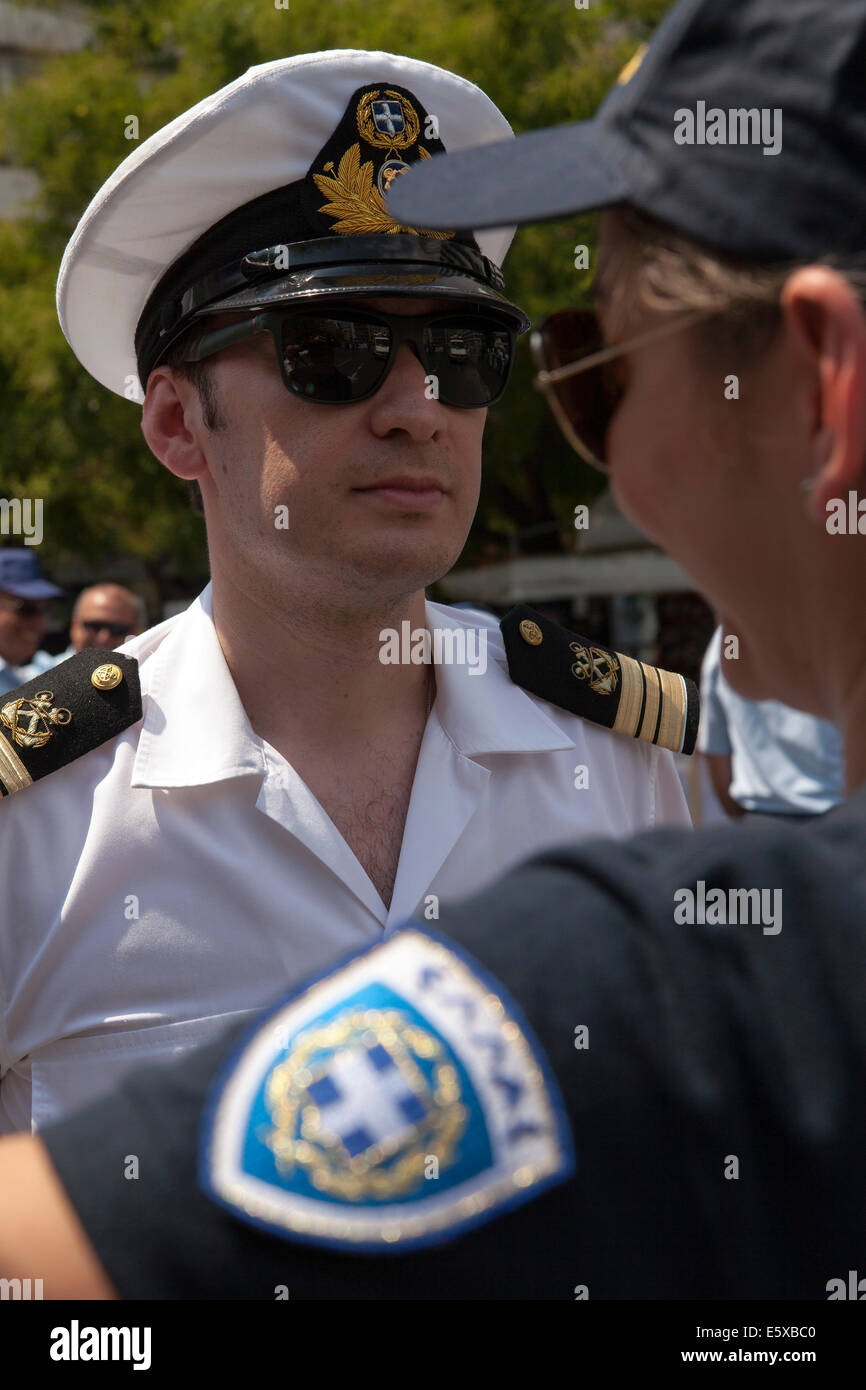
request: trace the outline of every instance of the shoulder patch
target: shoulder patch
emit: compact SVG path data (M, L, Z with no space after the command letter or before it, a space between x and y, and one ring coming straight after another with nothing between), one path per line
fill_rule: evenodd
M586 719L623 734L652 743L678 753L691 754L695 748L701 700L694 681L598 645L554 623L527 605L519 605L500 621L511 679L527 691Z
M0 697L0 795L9 796L60 769L114 737L139 720L142 712L137 660L131 657L98 649L85 649L30 681Z
M557 1184L574 1172L572 1145L557 1084L536 1040L501 987L450 942L411 923L261 1016L214 1083L203 1119L198 1179L203 1192L245 1222L293 1240L347 1250L386 1253L446 1241Z

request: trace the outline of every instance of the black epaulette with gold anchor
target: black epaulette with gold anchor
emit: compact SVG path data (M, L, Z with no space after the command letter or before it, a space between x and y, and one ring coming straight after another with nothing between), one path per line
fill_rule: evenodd
M0 795L9 796L62 768L125 730L140 719L142 710L137 660L128 656L96 649L86 649L5 695L0 695Z
M693 753L698 729L700 699L697 686L691 680L592 643L553 622L526 605L516 606L500 621L511 679L527 691L582 717L616 731L686 755Z

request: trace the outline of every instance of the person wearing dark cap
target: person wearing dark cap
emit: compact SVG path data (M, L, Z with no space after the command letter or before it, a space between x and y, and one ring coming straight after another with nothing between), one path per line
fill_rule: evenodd
M188 610L110 654L84 653L52 670L50 702L35 685L19 689L14 729L0 731L0 785L16 794L1 803L0 880L7 885L0 925L0 993L6 1002L0 1044L0 1132L42 1125L110 1086L138 1057L171 1058L267 1003L277 979L288 985L414 913L435 921L440 897L472 892L528 852L603 829L616 836L661 823L690 823L672 754L694 746L698 692L679 676L592 646L527 612L496 622L425 601L425 588L451 568L463 548L478 499L485 414L506 389L516 340L529 321L505 295L501 263L513 233L426 232L388 217L382 197L389 184L446 147L513 138L507 120L477 86L430 64L385 53L344 50L295 56L254 68L143 142L111 176L84 213L61 262L56 300L62 329L81 363L105 388L143 400L142 433L168 470L196 486L204 508L213 581ZM32 846L52 844L50 872L35 870Z
M652 832L621 846L601 841L541 854L471 900L443 909L437 930L411 923L165 1076L143 1070L112 1097L41 1134L0 1143L0 1172L29 1198L0 1250L10 1272L26 1248L41 1271L51 1266L54 1295L273 1298L276 1284L296 1298L844 1299L866 1249L866 678L862 539L827 532L826 502L863 485L866 456L866 318L860 285L866 186L856 174L866 158L866 5L860 0L684 0L659 30L639 70L589 124L522 136L505 152L448 156L401 180L397 214L419 220L524 221L614 201L623 206L603 226L599 303L607 345L593 316L566 311L537 331L541 379L574 443L609 469L623 506L692 570L741 642L737 684L752 697L782 697L847 727L848 802L806 828L784 825ZM676 144L675 112L699 100L723 109L766 102L784 114L783 148L768 159L757 145ZM148 1182L123 1181L122 1154L137 1153ZM740 401L725 400L724 378L739 375Z
M4 695L52 666L55 659L39 648L46 632L48 611L51 600L62 596L65 591L43 578L35 551L23 548L0 548L0 695Z

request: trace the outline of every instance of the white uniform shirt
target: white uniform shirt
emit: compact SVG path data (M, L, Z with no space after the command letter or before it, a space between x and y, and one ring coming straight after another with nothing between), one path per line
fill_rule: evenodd
M690 823L672 754L593 725L525 692L509 679L499 627L489 619L486 673L453 664L437 666L437 696L419 752L390 909L316 798L286 760L253 732L215 635L209 587L186 611L127 643L121 650L139 659L144 719L113 740L0 804L0 1132L43 1125L110 1087L133 1062L169 1058L200 1042L409 916L435 912L429 896L449 900L475 891L536 850L589 835L626 835L660 823ZM427 627L478 627L481 617L427 603ZM575 768L588 768L589 786L575 789Z

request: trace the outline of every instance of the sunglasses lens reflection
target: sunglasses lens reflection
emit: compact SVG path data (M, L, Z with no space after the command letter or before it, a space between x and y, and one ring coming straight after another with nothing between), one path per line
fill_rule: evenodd
M511 369L513 344L511 335L499 321L480 318L458 317L433 321L424 331L423 347L426 370L438 378L440 397L446 404L468 408L484 407L495 401L504 391Z
M394 334L387 321L348 314L341 317L288 314L282 324L283 377L291 392L307 400L329 403L346 403L367 398L380 386L391 361ZM425 371L437 377L438 397L445 404L465 408L481 408L494 402L505 388L511 368L514 335L497 319L481 315L449 318L435 317L422 329L419 347Z
M373 391L385 374L391 351L391 333L387 326L345 318L292 315L285 318L282 325L283 375L291 391L300 397L330 403L344 403L362 399Z

